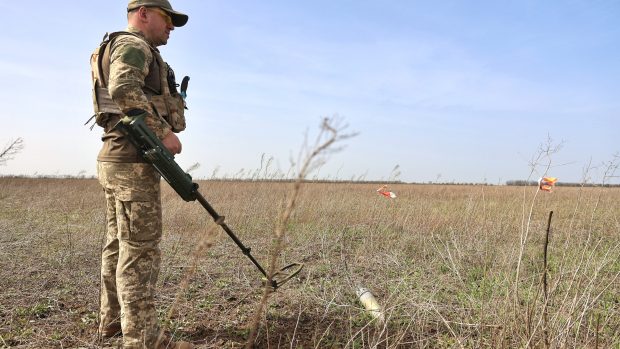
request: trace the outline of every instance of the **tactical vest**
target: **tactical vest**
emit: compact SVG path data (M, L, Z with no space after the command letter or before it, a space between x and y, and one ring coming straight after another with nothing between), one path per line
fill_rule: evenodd
M184 130L186 126L184 111L186 107L185 101L176 89L177 85L173 71L168 64L164 62L158 51L149 44L153 57L152 61L149 67L149 72L145 79L143 91L149 101L154 112L154 117L159 117L166 121L174 132L179 132ZM103 40L99 47L92 53L90 62L92 76L94 117L97 124L107 130L109 121L118 119L123 113L112 99L107 88L110 70L110 51L111 43L120 35L131 35L144 40L143 38L131 32L120 31L105 35Z

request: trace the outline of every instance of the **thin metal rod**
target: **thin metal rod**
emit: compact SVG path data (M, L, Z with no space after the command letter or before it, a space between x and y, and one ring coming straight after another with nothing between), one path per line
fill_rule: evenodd
M256 260L251 254L251 248L246 247L236 236L228 226L224 222L225 218L224 216L220 216L201 194L196 190L195 192L196 198L200 203L207 211L213 219L216 224L220 225L223 229L242 251L251 261L259 270L264 276L268 278L267 274L263 268Z

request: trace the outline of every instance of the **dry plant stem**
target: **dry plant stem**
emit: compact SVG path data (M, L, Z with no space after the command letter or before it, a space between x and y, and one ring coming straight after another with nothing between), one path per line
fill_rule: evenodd
M545 239L544 248L544 257L543 280L544 303L543 318L543 329L545 344L545 348L549 348L550 344L549 342L548 323L548 282L547 278L548 274L548 250L550 230L553 211L550 211L548 221Z
M598 349L599 345L599 339L600 321L600 314L601 313L597 314L596 321L595 340L595 349Z
M574 287L571 282L570 289L576 289L583 290L581 295L575 294L572 302L565 311L572 315L564 326L563 333L568 333L572 327L576 329L575 342L569 345L577 348L577 338L580 331L582 321L588 311L592 310L594 305L603 294L611 287L616 285L616 281L620 275L620 272L616 273L611 280L598 294L593 297L592 293L595 286L594 282L598 279L598 276L605 266L618 260L619 255L608 258L609 251L618 249L620 245L616 244L614 247L608 250L604 257L604 261L594 270L592 277L589 278L589 281L586 286L579 282ZM586 269L591 263L590 259L598 247L597 243L590 256L584 264L583 260L579 262L579 269ZM563 337L564 342L558 343L561 348L570 344L564 343L569 338ZM584 308L579 312L578 306ZM573 274L573 279L577 276ZM564 305L564 301L560 304Z
M592 167L591 162L591 158L588 164L584 168L582 173L582 177L580 189L578 193L578 197L575 203L575 206L569 224L568 231L572 231L573 225L575 221L579 207L581 203L581 199L584 186L589 182L588 178ZM566 245L568 242L568 238L565 243Z
M13 156L20 152L23 148L24 147L23 140L22 138L18 138L8 143L10 144L8 144L0 153L0 165L4 165L7 161L13 159Z
M432 307L434 311L440 318L444 324L458 343L461 348L464 349L464 347L458 336L456 334L448 322L439 311L436 307L434 303L431 303Z
M321 336L317 342L316 343L315 349L319 349L320 347L320 345L323 339L329 332L331 328L331 327L334 323L334 321L332 321L323 332Z
M577 330L577 334L579 334L580 329L579 325L581 324L583 320L586 316L587 312L592 310L597 302L607 289L611 287L616 285L616 280L620 274L620 272L616 273L611 281L597 294L593 295L594 281L598 279L598 276L607 264L612 262L607 262L609 263L604 263L598 266L594 272L592 277L587 287L588 291L583 297L588 297L583 303L583 309L579 315L576 322L578 325ZM618 255L617 257L610 260L618 260ZM608 251L606 255L610 252Z
M521 266L527 242L529 235L534 207L535 201L540 190L538 187L532 199L526 221L526 206L525 208L526 192L527 186L525 186L523 193L523 209L521 229L520 244L515 276L514 293L514 303L515 317L519 318L519 291ZM546 143L540 146L538 153L534 159L530 163L531 170L527 182L530 182L532 176L544 158L547 162L542 176L546 175L552 165L551 156L559 151L562 145L554 146L552 141L549 137ZM531 320L526 312L526 316L527 328L531 328ZM534 335L528 332L527 337L531 337Z
M299 311L299 312L295 326L292 336L290 344L290 348L292 349L294 346L295 338L299 324L300 319L302 314L304 310L300 307L302 306L300 304Z
M571 282L570 288L572 288L575 281L581 272L582 267L584 269L590 264L589 261L592 257L598 246L598 242L592 251L590 251L590 255L586 260L586 254L589 250L592 238L592 234L594 227L595 217L598 211L602 193L600 192L595 201L591 214L587 238L582 251L578 266L574 273ZM612 160L604 164L605 168L602 181L603 188L611 178L615 178L615 174L620 165L620 156L616 153ZM584 291L584 294L580 297L575 296L569 310L572 315L575 312L579 302L586 296L590 296L592 285L592 283L596 278L592 278L587 288L588 292ZM564 330L568 332L569 328L573 326L572 322L568 321ZM584 317L588 303L587 299L584 304L585 309L580 317L580 319ZM580 322L574 321L576 327L577 325L577 333L580 333ZM582 288L579 282L576 286L578 288ZM568 294L566 292L565 301ZM595 303L593 301L589 303Z
M104 245L106 241L107 227L107 214L103 214L102 229L101 234L99 240L100 240L99 247L99 261L102 261L102 256ZM98 326L101 318L100 309L101 311L101 288L102 272L102 268L98 264L98 279L99 283L98 288L98 307L97 320L96 322ZM98 330L96 341L101 346L103 338Z
M339 135L343 128L339 128L334 124L338 122L332 118L324 118L321 126L321 130L318 135L314 145L307 153L301 165L297 178L294 183L286 207L280 217L274 233L274 238L268 272L268 281L270 281L275 274L277 265L277 259L283 248L283 242L285 235L288 222L292 214L303 183L309 172L324 162L319 158L330 151L335 151L339 149L330 149L336 142L355 136L351 134ZM250 328L250 333L246 345L247 349L252 348L256 337L261 318L269 297L275 291L270 287L270 282L266 282L262 298L255 312Z
M361 334L361 338L364 339L363 335L363 331L370 327L370 326L374 321L375 320L370 320L372 321L369 321L357 331L355 333L351 333L349 334L349 338L347 342L344 346L345 348L349 347L357 337Z

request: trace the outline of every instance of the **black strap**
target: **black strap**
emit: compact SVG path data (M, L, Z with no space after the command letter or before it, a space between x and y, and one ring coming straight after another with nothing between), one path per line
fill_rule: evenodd
M98 74L100 81L102 87L107 88L108 81L108 77L104 75L103 70L103 59L109 44L117 37L121 35L131 35L143 39L142 37L134 33L129 32L125 31L119 31L111 33L106 33L103 38L99 48L98 55L98 60L97 64L98 68Z

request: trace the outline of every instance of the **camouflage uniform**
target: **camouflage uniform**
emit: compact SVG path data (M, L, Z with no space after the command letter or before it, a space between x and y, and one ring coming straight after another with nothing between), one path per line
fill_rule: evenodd
M100 332L118 326L119 320L122 330L124 348L153 348L159 332L154 301L155 288L160 268L160 253L159 244L162 234L162 218L160 188L160 176L151 165L143 162L136 150L119 131L112 129L121 115L113 113L99 113L97 123L104 127L103 146L98 157L98 178L105 192L107 207L107 236L102 255ZM111 98L123 114L133 109L141 109L147 112L146 123L161 140L172 128L160 115L151 103L151 96L162 94L163 86L167 86L166 75L160 72L163 62L157 50L150 46L135 28L129 27L126 31L133 34L120 35L110 42L109 79L107 86Z
M160 194L160 177L151 165L143 163L124 163L98 162L99 180L104 189L107 205L107 228L106 241L102 256L101 285L101 328L117 323L120 319L125 348L152 348L158 334L157 317L154 304L155 288L160 268L160 253L159 244L162 233Z

